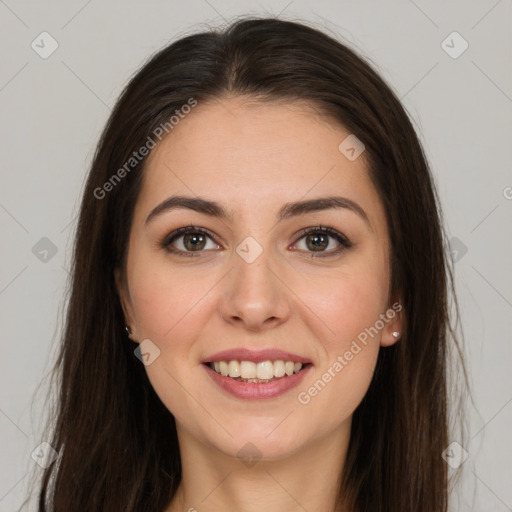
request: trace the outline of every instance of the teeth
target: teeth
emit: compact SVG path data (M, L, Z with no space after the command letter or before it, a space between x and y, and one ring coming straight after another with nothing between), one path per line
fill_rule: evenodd
M229 361L222 361L210 363L210 366L218 373L224 376L228 376L237 380L248 379L249 382L257 382L261 380L269 381L275 378L279 378L292 375L299 372L302 368L303 364L299 362L277 360L273 362L269 360L256 363L251 361L242 361L233 360Z
M240 376L243 378L256 378L257 374L256 365L254 362L248 361L241 361L240 366ZM231 361L237 365L239 364L238 361Z
M284 376L285 374L285 365L284 361L280 360L278 360L273 363L274 375L275 377L279 378Z
M222 375L227 377L229 372L228 365L225 361L220 361L219 363L221 376Z
M241 375L241 373L240 366L237 361L230 361L228 365L229 375L229 376L234 378L242 376Z
M271 361L265 361L261 362L258 362L256 366L257 366L257 378L260 379L271 379L274 377L273 364Z

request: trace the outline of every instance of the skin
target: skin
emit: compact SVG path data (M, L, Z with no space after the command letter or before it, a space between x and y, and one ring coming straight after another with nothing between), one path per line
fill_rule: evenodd
M150 154L132 223L125 272L116 269L116 281L125 317L134 341L149 339L161 352L145 369L157 394L176 419L184 475L177 494L166 511L298 511L333 511L349 439L352 414L367 392L380 349L398 341L391 334L402 329L402 312L394 316L329 383L306 404L299 403L297 394L308 390L365 329L373 325L400 297L390 297L390 249L388 229L382 202L368 175L364 154L351 162L337 148L350 133L342 126L318 115L304 103L257 103L237 96L197 105ZM278 348L309 358L314 365L300 385L277 398L258 400L236 399L215 385L200 362L207 356L237 346L253 349ZM356 202L365 210L370 225L350 209L332 209L305 214L278 222L275 216L284 203L339 194ZM222 220L184 208L167 211L144 225L151 210L171 195L200 196L220 203L233 212L232 220ZM206 237L192 258L169 253L159 243L175 229L190 225L206 228L216 235L217 240ZM352 241L352 247L324 258L299 230L320 225L334 228ZM235 249L248 235L254 238L264 251L250 264ZM250 441L257 449L253 466L236 454ZM182 235L171 243L178 250L193 252L193 244ZM334 237L324 237L323 255L341 246Z

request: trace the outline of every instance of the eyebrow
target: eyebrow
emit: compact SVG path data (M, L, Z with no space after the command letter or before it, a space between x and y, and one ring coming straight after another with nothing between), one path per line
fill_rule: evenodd
M336 196L325 197L288 203L284 204L277 213L277 220L279 221L306 214L331 209L336 209L343 208L353 212L362 218L371 230L373 231L371 224L367 215L363 208L357 203L347 198ZM234 214L215 201L211 201L200 197L175 196L171 196L156 206L148 215L145 222L146 225L158 216L164 213L175 209L184 208L188 209L214 217L225 220L233 220Z

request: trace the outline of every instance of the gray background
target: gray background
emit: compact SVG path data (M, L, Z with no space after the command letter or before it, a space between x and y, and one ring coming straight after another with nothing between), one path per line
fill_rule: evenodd
M35 463L30 455L44 439L41 430L44 393L35 394L52 363L60 333L71 247L80 193L101 130L123 85L150 54L174 39L193 32L205 23L218 25L238 14L281 14L285 19L311 20L368 57L401 98L417 128L437 182L452 247L457 250L456 279L476 408L471 409L464 473L453 510L512 511L510 426L512 422L511 329L512 308L511 225L512 201L511 143L512 139L511 0L446 1L293 1L209 0L169 1L30 1L0 0L0 89L2 158L0 198L1 252L0 281L0 322L2 358L0 365L0 512L15 511L22 501ZM45 30L58 42L58 49L45 60L30 46L33 41L48 52L51 40L38 37ZM457 59L463 40L447 36L456 30L470 46Z

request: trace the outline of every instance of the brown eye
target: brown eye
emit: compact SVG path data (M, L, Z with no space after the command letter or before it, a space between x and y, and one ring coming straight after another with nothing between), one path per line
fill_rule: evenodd
M188 234L182 235L184 247L188 250L194 251L195 250L200 250L204 248L206 239L205 235L197 233Z
M348 248L352 247L352 245L346 237L333 228L328 227L319 226L315 228L308 228L302 231L302 235L299 240L304 239L305 244L305 249L300 249L312 253L311 257L319 256L323 257L338 254ZM330 242L334 239L335 243ZM330 247L332 248L326 251Z
M305 237L306 242L306 246L310 248L315 251L319 250L320 251L327 248L329 244L329 236L322 233L313 233L315 234L310 234Z
M213 237L207 231L202 228L197 228L193 226L189 226L187 227L181 228L168 235L161 243L162 247L173 253L184 256L197 256L191 253L201 253L204 249L220 248L219 244L213 243L213 247L207 247L208 239L213 241Z

